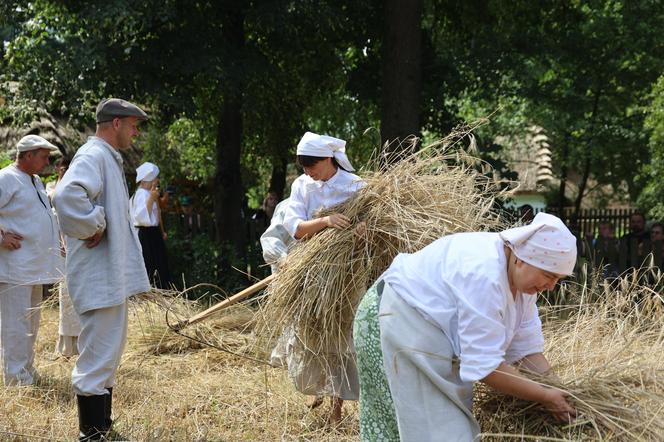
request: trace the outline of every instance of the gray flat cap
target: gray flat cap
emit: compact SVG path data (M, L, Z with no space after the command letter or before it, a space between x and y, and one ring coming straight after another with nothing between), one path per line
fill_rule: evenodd
M147 120L148 116L141 108L125 100L116 98L109 98L101 101L98 105L96 111L96 122L99 123L110 121L115 118L136 117L141 120Z
M20 139L17 145L17 152L25 152L40 149L47 149L51 151L58 151L59 149L45 139L37 135L27 135Z

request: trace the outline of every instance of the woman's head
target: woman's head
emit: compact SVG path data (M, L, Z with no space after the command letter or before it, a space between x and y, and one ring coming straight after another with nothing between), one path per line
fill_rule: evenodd
M262 206L261 206L264 211L269 212L267 211L272 212L275 208L279 201L279 198L277 192L273 190L270 190L263 200Z
M526 293L532 293L532 290L539 291L551 288L560 278L573 273L577 254L576 239L560 219L552 215L540 212L529 225L506 230L500 233L506 245L511 251L511 259L515 260L514 275L519 277L513 283Z
M159 168L154 164L149 162L145 162L136 169L137 174L136 179L136 183L143 182L144 184L148 183L152 184L152 182L156 180L159 174Z
M334 157L319 157L303 155L297 155L297 164L303 169L305 174L317 181L326 181L332 177L340 166L337 162Z
M558 281L567 275L554 273L534 266L520 259L513 254L510 258L513 262L512 263L511 283L518 292L532 294L538 293L547 290L553 289Z
M70 160L66 157L62 157L56 161L55 164L55 170L59 181L59 179L61 179L64 174L67 170L70 164Z
M317 180L322 178L316 178L311 174L319 175L318 170L312 170L317 168L332 173L328 178L335 174L338 167L350 172L354 171L352 166L345 153L345 149L346 141L328 136L315 134L311 132L306 132L298 144L297 149L297 162L304 169L306 174Z

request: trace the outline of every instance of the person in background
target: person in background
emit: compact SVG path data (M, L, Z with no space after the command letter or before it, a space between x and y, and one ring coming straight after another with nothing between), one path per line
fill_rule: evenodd
M650 238L653 243L657 241L664 241L664 225L660 222L656 222L651 225L650 232Z
M149 291L150 287L137 233L130 223L129 198L121 151L130 149L133 139L139 135L138 124L148 118L146 113L136 105L121 99L111 98L100 102L96 110L96 132L76 153L69 168L56 188L53 200L66 242L66 279L72 302L81 322L81 331L78 342L79 355L72 372L72 382L77 401L79 424L79 440L100 440L112 432L112 398L118 369L126 343L128 320L128 298Z
M505 394L540 403L559 421L569 423L577 413L562 391L529 380L519 372L518 366L545 375L550 373L551 367L544 355L544 338L536 304L538 292L552 289L561 278L572 273L576 260L576 239L559 218L540 212L531 224L498 232L472 232L449 235L439 239L417 252L400 254L367 292L358 307L354 323L354 332L360 378L360 432L362 441L390 440L417 441L479 441L480 428L472 413L473 384L479 381Z
M616 237L614 225L608 221L601 221L598 230L598 236L592 240L593 254L595 265L604 266L604 277L617 277L619 274L619 250L620 246L619 241Z
M519 217L524 224L527 224L531 222L534 218L534 210L532 206L528 204L526 204L519 207Z
M51 200L56 186L58 182L59 182L69 166L70 160L63 156L57 160L54 164L56 179L47 183L46 187L46 191L50 201Z
M38 135L27 135L18 142L15 162L0 170L0 348L5 385L31 385L35 382L34 349L40 322L40 304L42 300L44 284L53 284L62 278L64 264L60 251L60 241L58 225L43 184L38 175L49 163L49 154L59 149Z
M58 339L56 345L56 351L65 357L70 357L78 354L78 337L80 333L81 325L70 298L66 283L66 278L63 278L57 285L59 304L59 316ZM56 180L48 183L47 190L49 201L52 201L55 190L64 175L70 164L70 160L64 157L55 162ZM62 255L65 256L64 239L61 235L62 249Z
M258 237L263 234L269 226L279 200L277 193L273 190L270 190L264 199L261 206L252 216L252 220L255 227L255 232Z
M650 232L650 238L652 246L653 254L655 260L655 264L660 268L664 268L663 262L664 260L664 224L660 222L656 222L651 225ZM659 245L659 250L656 249Z
M633 267L637 268L641 266L649 250L649 245L650 237L649 233L646 229L646 219L644 214L640 212L631 213L629 224L629 232L624 235L620 238L620 253L627 261L623 271Z
M282 225L295 240L305 240L328 228L337 229L351 229L352 221L342 213L334 213L324 217L315 217L318 211L341 203L349 199L366 184L353 172L354 170L345 152L345 141L333 137L306 132L297 146L297 162L304 169L304 173L293 182L289 200ZM298 351L297 344L296 329L291 340L289 359L289 375L300 393L317 396L310 406L314 407L320 405L323 396L330 396L332 404L329 420L334 426L341 421L343 400L358 400L359 390L354 351L351 342L339 366L323 367L304 350Z
M163 195L159 201L159 205L162 213L172 213L175 209L173 203L173 199L175 195L176 191L175 186L167 186L167 187Z
M167 237L161 217L159 188L159 168L152 163L146 162L137 168L137 175L136 180L138 187L130 202L131 217L133 225L138 229L138 236L141 244L144 261L148 276L154 286L160 289L170 289L170 276L165 241Z

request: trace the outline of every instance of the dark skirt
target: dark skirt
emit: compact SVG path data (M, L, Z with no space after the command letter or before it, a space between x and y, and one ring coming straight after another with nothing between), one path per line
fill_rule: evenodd
M138 226L138 235L142 248L142 252L146 269L152 286L162 289L170 289L170 274L168 268L167 254L164 240L159 226L143 227Z

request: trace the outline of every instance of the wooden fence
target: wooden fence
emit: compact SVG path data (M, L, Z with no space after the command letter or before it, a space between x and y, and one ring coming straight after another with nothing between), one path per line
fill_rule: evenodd
M600 222L610 222L614 228L614 233L616 237L620 237L629 232L629 220L632 214L638 212L633 209L581 209L578 214L571 208L564 208L562 214L558 214L558 208L551 207L546 209L536 209L535 212L545 211L552 214L559 216L572 231L577 235L584 238L594 238L598 234Z

